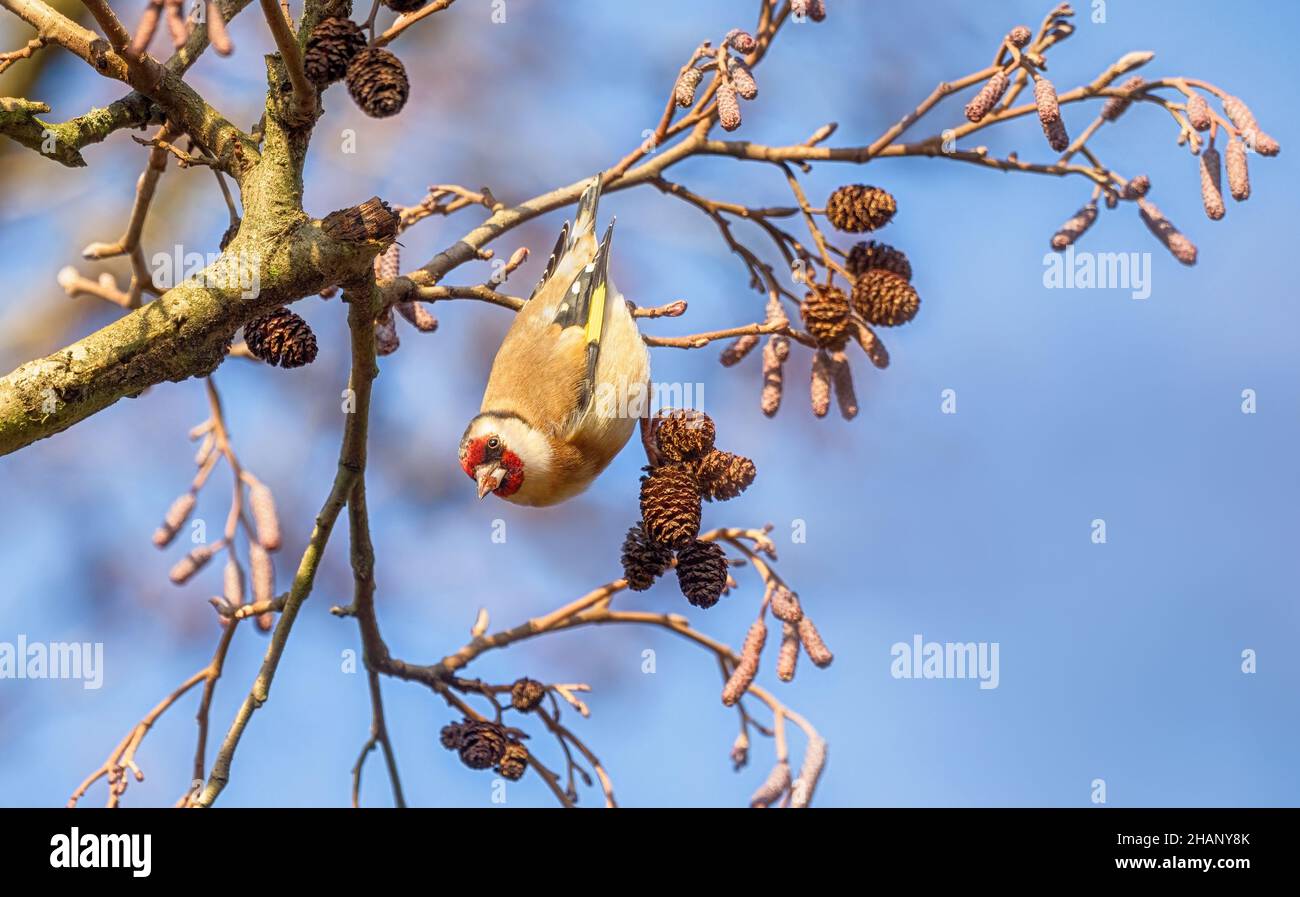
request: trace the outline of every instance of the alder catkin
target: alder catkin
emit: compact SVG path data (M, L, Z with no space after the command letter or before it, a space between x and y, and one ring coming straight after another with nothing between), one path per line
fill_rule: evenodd
M1110 97L1103 105L1100 116L1103 120L1112 122L1119 118L1131 105L1132 100L1124 97ZM1135 75L1121 84L1118 89L1128 91L1134 90L1144 85L1143 77Z
M1002 71L998 71L987 81L965 107L965 115L971 122L976 123L983 119L992 109L1002 97L1005 92L1009 82L1008 76Z
M723 83L718 86L716 94L717 109L720 123L723 129L730 132L735 130L741 125L741 112L736 90L729 83Z
M730 81L739 96L748 101L756 98L758 90L752 71L743 63L733 58L729 60L728 69Z
M1246 150L1245 145L1241 140L1233 139L1229 141L1225 156L1225 160L1229 189L1234 200L1243 201L1249 198L1250 192L1250 186Z
M766 640L767 630L765 622L761 619L751 624L742 647L741 658L724 686L722 693L722 702L727 706L733 706L745 693L753 681L758 671L760 656Z
M1023 48L1028 44L1032 37L1032 32L1027 26L1021 25L1013 27L1005 39L1014 46L1018 48Z
M1050 80L1040 77L1035 80L1034 87L1034 96L1038 117L1044 127L1060 119L1060 110L1058 98L1054 86Z
M1209 129L1212 123L1212 114L1208 103L1200 93L1194 93L1188 99L1186 105L1186 113L1189 123L1198 131L1205 131Z
M250 477L249 488L249 504L258 540L262 547L271 552L278 550L281 545L281 531L272 491L259 480Z
M728 44L739 52L744 53L752 52L756 46L756 42L753 36L748 32L739 28L734 28L729 31L724 38L724 44Z
M1184 265L1193 266L1197 261L1197 247L1172 224L1154 204L1144 198L1138 200L1140 216L1149 229L1166 247L1175 258Z
M273 562L268 552L257 543L251 542L249 548L249 560L254 602L263 602L272 600L274 589L274 569Z
M173 502L166 513L163 522L155 532L152 538L153 542L157 547L162 548L171 543L195 507L196 501L196 496L194 492L187 492L177 497Z
M819 349L814 354L811 369L810 394L811 405L814 415L820 418L826 416L829 410L831 395L830 361L824 350Z
M1074 244L1093 224L1096 220L1098 215L1098 209L1095 201L1091 201L1076 212L1074 216L1067 220L1053 236L1051 240L1051 245L1054 250L1061 251Z
M782 640L778 654L777 669L777 675L780 680L787 682L792 681L795 675L800 646L800 642L796 626L784 622Z
M1136 199L1144 196L1149 192L1151 184L1148 176L1144 174L1135 176L1135 177L1128 181L1124 189L1124 196L1128 199Z
M783 761L777 763L773 768L766 779L750 798L750 808L766 808L779 801L791 785L791 772L788 763Z
M769 418L775 415L779 409L783 394L783 382L784 364L789 352L789 338L783 335L774 335L766 342L762 353L763 365L763 385L760 402L761 411Z
M223 548L223 543L219 542L208 545L199 546L193 549L185 556L175 563L169 573L169 577L172 582L178 585L184 584L209 562L218 549Z
M1203 150L1200 160L1200 168L1201 190L1204 208L1207 215L1211 220L1219 220L1224 217L1225 209L1221 186L1221 170L1219 152L1211 145Z
M875 367L883 370L889 366L890 358L886 348L869 326L858 320L852 323L851 331L855 338Z
M851 367L846 357L841 350L831 354L829 361L831 376L834 392L842 417L846 420L852 420L857 414L859 409L853 381Z
M1280 144L1270 136L1263 132L1249 107L1240 98L1229 95L1222 99L1223 108L1230 121L1241 132L1242 138L1263 156L1276 156L1280 151Z
M697 88L703 78L700 70L692 67L681 73L678 78L674 92L675 101L678 106L685 108L690 107L694 102Z
M773 589L769 606L773 616L786 623L797 624L803 615L802 609L796 594L785 587L778 585Z
M722 365L728 367L733 366L746 357L759 342L758 334L747 334L739 337L725 348L719 357Z
M821 774L825 766L827 751L827 742L819 736L812 736L807 744L799 775L792 785L791 792L791 808L804 808L809 805Z
M244 576L239 564L232 550L229 555L223 573L223 598L231 607L236 608L244 604Z
M799 637L804 650L815 665L821 668L829 666L833 660L833 656L809 616L803 615L797 623Z

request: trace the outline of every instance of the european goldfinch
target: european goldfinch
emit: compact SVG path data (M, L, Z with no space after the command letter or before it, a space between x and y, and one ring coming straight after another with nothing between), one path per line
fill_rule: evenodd
M459 461L466 474L476 481L480 499L490 492L519 505L542 506L557 504L584 490L627 443L649 400L649 356L630 308L608 275L613 221L598 244L595 231L601 179L598 175L582 194L572 232L566 220L540 282L514 320L494 360L479 413L470 422L460 442Z

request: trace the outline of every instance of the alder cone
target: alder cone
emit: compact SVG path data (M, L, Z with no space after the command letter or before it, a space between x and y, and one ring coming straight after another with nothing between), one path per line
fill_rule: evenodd
M510 740L501 726L495 723L480 721L468 721L463 727L458 748L462 762L467 766L474 769L486 769L494 766L501 760L505 753Z
M307 78L319 87L324 87L345 77L349 64L356 55L366 47L367 39L361 28L349 18L330 17L322 20L312 31L307 41L304 56L304 68Z
M318 349L314 334L305 320L287 308L280 307L247 323L244 329L245 340L251 354L269 364L286 368L294 368L310 364L316 357Z
M858 242L851 249L846 259L846 268L855 278L868 270L876 268L892 271L910 282L912 275L912 269L909 261L903 252L882 242L872 240Z
M826 203L826 215L831 224L838 230L853 233L878 230L891 220L897 209L895 198L886 190L873 186L857 184L842 186L833 191Z
M727 563L722 548L714 543L697 540L677 553L677 571L680 588L683 594L693 606L708 609L717 603L727 584Z
M621 561L628 584L628 588L633 591L644 591L650 588L654 581L665 571L672 561L672 551L652 541L646 536L643 524L639 523L629 528L622 547Z
M394 11L400 13L409 13L419 10L427 4L430 0L383 0L383 4Z
M522 778L527 768L528 752L521 742L512 740L507 745L501 759L494 770L504 778L510 781L517 781Z
M657 446L662 457L672 462L698 459L712 450L716 433L715 424L709 416L701 412L675 412L657 421L655 430Z
M850 301L843 291L835 287L818 287L807 293L801 307L802 319L808 331L820 346L834 350L840 349L847 343L850 308Z
M697 538L701 519L701 500L697 484L692 472L683 467L674 465L652 469L648 475L642 477L640 503L646 536L657 544L674 549L685 548Z
M511 689L511 703L513 707L521 712L528 712L534 709L542 700L546 692L545 686L541 682L524 677L513 683Z
M756 466L749 458L715 449L703 457L696 465L696 475L703 498L710 501L731 499L743 492L756 478Z
M346 76L349 93L360 109L369 116L377 118L391 117L401 111L409 97L410 86L405 67L396 56L385 49L371 47L362 50L353 58L347 69Z
M860 317L872 324L887 326L898 326L913 319L919 309L920 299L915 289L901 276L883 269L871 269L856 280L853 292L853 305Z

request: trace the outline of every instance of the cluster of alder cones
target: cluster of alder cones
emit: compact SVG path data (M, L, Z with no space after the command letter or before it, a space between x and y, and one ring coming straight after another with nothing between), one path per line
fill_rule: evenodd
M664 411L651 421L647 450L651 462L641 480L641 520L629 529L623 545L621 558L629 590L644 591L675 562L680 589L691 605L705 609L715 605L728 586L728 564L721 546L699 539L703 500L728 500L738 495L753 482L757 470L750 459L714 448L715 426L711 418L699 411Z
M441 729L440 738L443 747L457 752L462 762L471 769L481 770L490 768L507 780L518 781L527 769L529 753L520 740L527 737L524 733L496 722L466 718L461 721L451 723ZM540 704L546 693L546 687L540 682L524 677L511 685L511 705L515 710L525 713L531 712Z
M857 415L858 407L851 371L845 350L850 338L858 343L876 368L888 367L889 354L872 327L896 327L911 321L919 311L920 297L911 283L912 267L904 252L875 239L857 242L844 256L844 269L853 283L848 293L830 281L824 284L811 283L800 307L802 322L816 349L812 363L810 395L813 413L820 418L828 413L833 391L843 416L848 420ZM830 224L842 232L858 234L877 231L891 221L898 208L895 198L883 188L859 184L840 186L827 198L825 214ZM784 366L790 353L789 321L779 301L773 298L768 305L764 328L771 332L763 350L763 388L760 405L765 415L773 417L779 409L784 391ZM758 345L759 335L747 334L738 338L721 353L720 361L725 367L737 364Z
M390 117L399 113L409 99L410 83L404 66L396 55L367 39L363 29L349 18L341 16L323 18L311 32L307 42L304 57L304 69L308 80L322 89L339 80L345 80L351 97L360 109L371 117L380 118ZM385 5L399 13L413 12L427 4L428 0L385 0Z

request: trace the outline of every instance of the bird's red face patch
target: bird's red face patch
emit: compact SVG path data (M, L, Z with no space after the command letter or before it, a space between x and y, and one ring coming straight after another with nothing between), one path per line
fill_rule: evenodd
M493 493L501 497L507 497L515 493L522 485L524 477L524 464L519 456L505 447L504 443L499 437L489 434L472 439L463 445L460 454L460 461L462 468L471 479L476 479L476 469L484 464L497 463L506 472L500 483Z

